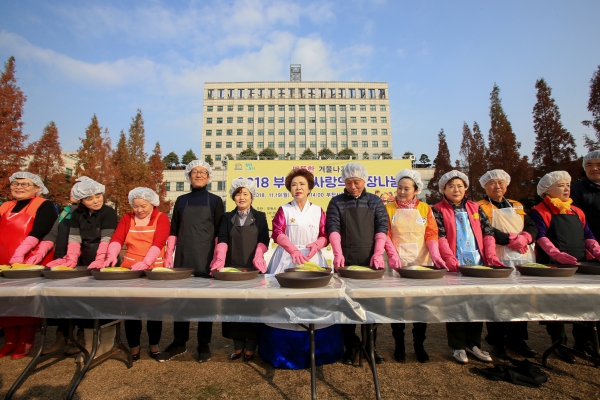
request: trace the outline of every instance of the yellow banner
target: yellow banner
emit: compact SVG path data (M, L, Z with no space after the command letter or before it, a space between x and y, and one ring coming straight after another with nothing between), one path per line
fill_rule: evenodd
M258 189L258 196L253 201L253 208L266 213L270 230L272 219L280 206L291 201L293 197L285 187L285 178L291 170L305 167L315 175L315 185L309 197L310 201L322 207L325 211L331 198L343 192L344 184L340 177L342 168L351 161L344 160L231 160L228 162L227 185L227 193L233 179L244 178L255 181ZM366 167L369 177L366 186L367 191L381 197L384 202L393 201L396 190L395 176L400 170L411 167L411 160L364 160L359 162ZM234 209L233 200L227 199L227 210Z

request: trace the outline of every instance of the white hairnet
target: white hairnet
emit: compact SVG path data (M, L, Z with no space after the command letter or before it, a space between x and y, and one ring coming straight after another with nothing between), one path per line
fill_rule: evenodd
M571 180L571 176L565 171L553 171L543 176L540 180L537 186L537 193L540 197L544 197L545 194L553 184L562 179L567 180L570 184Z
M485 186L491 179L498 180L505 180L507 186L511 183L511 178L508 173L501 169L495 169L486 172L485 174L480 177L479 182L482 187L485 188Z
M257 194L257 191L256 184L251 180L240 178L242 179L236 179L232 180L231 187L229 193L230 196L233 200L233 193L239 188L245 188L251 193L252 197L252 199L256 198Z
M194 160L187 164L185 171L185 178L188 183L191 183L189 175L193 168L198 167L198 166L206 168L209 174L208 182L209 184L212 180L213 174L212 167L207 162L199 160Z
M105 186L99 183L88 177L83 176L78 178L77 178L76 182L71 191L72 197L79 201L86 198L98 193L105 194Z
M600 159L600 150L596 150L586 154L583 158L583 167L585 167L585 163L590 160L595 159Z
M154 206L157 207L160 205L160 201L159 197L157 193L151 189L144 187L136 187L129 192L128 197L130 205L133 207L133 203L134 199L142 199L147 201Z
M49 192L45 186L41 179L38 175L25 171L19 171L12 174L9 178L9 182L12 183L16 179L27 179L32 181L34 185L39 187L40 189L37 194L48 194Z
M344 181L349 178L359 178L367 182L368 180L368 173L366 169L362 164L356 162L352 162L347 164L343 167L341 174L341 178L343 182Z
M470 187L469 186L469 180L466 174L463 173L457 170L453 170L448 172L441 177L439 181L439 190L443 195L445 186L451 179L458 178L462 180L463 180L464 183L466 188Z
M416 184L417 188L414 194L420 194L424 186L420 173L414 170L408 169L403 169L397 173L395 180L396 180L396 186L398 186L400 180L404 178L408 178L412 180Z

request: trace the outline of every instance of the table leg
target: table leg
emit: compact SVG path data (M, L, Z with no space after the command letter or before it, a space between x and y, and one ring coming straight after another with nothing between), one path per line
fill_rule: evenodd
M45 346L46 335L47 329L47 319L43 318L41 326L41 339L39 347L35 353L32 359L10 388L5 397L6 400L11 399L14 393L20 386L25 380L30 371L34 369L40 361L40 356L42 351Z
M573 349L562 344L562 338L556 342L548 349L543 353L542 360L542 365L550 370L552 368L547 364L547 360L550 354L552 354L558 348L571 354L576 357L593 363L595 367L600 366L600 353L598 335L597 327L596 322L592 321L587 323L590 330L592 337L592 343L594 350L595 354L591 356L587 354Z
M316 371L315 348L315 331L314 324L309 324L310 356L311 380L311 395L313 400L316 400L317 396L316 391Z
M84 355L85 364L71 387L67 396L68 400L72 399L78 386L90 367L98 348L99 342L98 338L99 336L99 320L95 318L94 323L92 343L92 351L88 354L87 350L78 344L77 345L82 351Z
M368 357L369 365L372 371L376 395L376 399L379 400L381 399L380 390L377 371L374 354L375 349L374 338L374 324L366 324L366 329L368 341L368 346L369 350L368 353Z
M598 331L597 327L597 323L594 321L589 324L591 324L592 342L595 354L594 353L594 358L598 359L597 360L593 362L596 367L600 366L600 349Z

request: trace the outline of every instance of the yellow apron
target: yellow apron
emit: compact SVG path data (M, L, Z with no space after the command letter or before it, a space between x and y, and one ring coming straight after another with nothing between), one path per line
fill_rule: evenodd
M506 233L519 233L523 231L524 225L523 218L512 207L508 208L498 209L494 207L492 214L492 227ZM533 245L531 244L527 246L527 251L525 254L521 254L518 250L514 250L506 246L496 244L496 255L505 265L510 266L518 265L527 262L535 262L535 258Z
M429 266L433 265L430 255L425 243L426 218L423 218L417 209L397 209L394 214L391 220L391 238L395 248L397 251L403 267L416 265Z

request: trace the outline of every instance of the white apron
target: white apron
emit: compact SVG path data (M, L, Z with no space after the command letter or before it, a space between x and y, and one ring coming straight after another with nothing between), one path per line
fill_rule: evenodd
M519 233L523 231L524 225L523 219L512 207L499 209L494 208L492 212L492 227L506 233ZM535 262L535 258L533 244L527 245L527 251L525 254L521 254L518 250L514 250L506 246L496 244L496 255L506 266L513 267L520 264L528 262Z
M417 209L397 209L394 214L391 221L391 237L392 241L401 261L403 267L416 265L429 266L433 265L430 255L425 242L426 219L422 217Z

